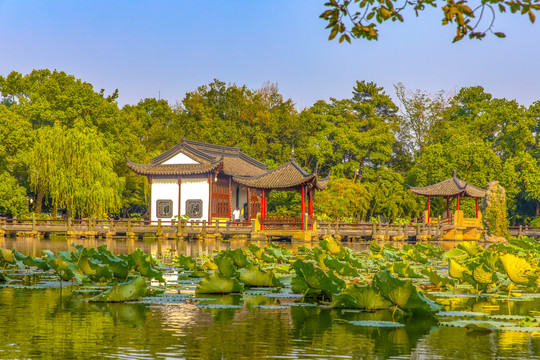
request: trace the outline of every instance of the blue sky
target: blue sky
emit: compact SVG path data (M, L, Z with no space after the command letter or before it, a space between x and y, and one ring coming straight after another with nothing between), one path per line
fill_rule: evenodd
M119 89L119 105L135 104L141 99L160 96L173 104L183 99L184 94L215 79L259 89L267 80L278 84L281 93L294 101L299 109L309 106L319 99L349 98L356 80L372 81L384 87L387 93L395 98L393 85L402 82L406 88L434 92L440 90L456 92L462 87L480 85L496 97L514 99L527 106L540 98L540 24L532 25L526 16L497 16L495 30L507 33L507 39L490 38L481 41L465 40L452 45L454 28L440 25L441 9L430 10L420 18L411 17L402 24L388 24L380 28L380 41L355 40L351 45L328 41L324 21L318 17L324 9L325 0L179 1L52 1L0 0L0 30L2 46L0 52L0 75L6 75L13 71L27 73L34 69L48 68L62 70L94 85L97 90L104 88L107 94Z

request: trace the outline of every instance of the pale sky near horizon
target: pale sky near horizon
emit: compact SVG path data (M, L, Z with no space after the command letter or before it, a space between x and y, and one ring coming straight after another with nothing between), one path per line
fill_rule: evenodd
M189 1L58 1L0 0L0 30L2 47L0 51L0 75L7 76L12 70L25 74L35 69L49 68L64 71L92 84L97 91L103 87L107 95L119 88L119 105L138 103L141 99L159 96L173 104L183 99L186 93L215 79L259 89L267 81L278 84L281 93L295 102L299 110L321 100L349 98L356 80L374 81L396 100L393 84L401 82L406 88L435 92L441 90L456 92L462 87L480 85L495 97L513 99L526 106L540 99L540 23L532 25L525 15L497 15L495 29L506 33L506 40L491 36L481 41L465 39L455 45L451 42L455 31L453 27L441 25L442 11L438 8L419 18L410 17L403 23L389 23L380 27L380 41L355 40L349 45L327 40L328 33L325 22L319 18L325 0Z

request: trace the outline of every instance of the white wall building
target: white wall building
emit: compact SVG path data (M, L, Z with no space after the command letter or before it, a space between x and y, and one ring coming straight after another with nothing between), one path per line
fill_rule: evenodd
M150 164L138 164L128 160L127 165L138 174L146 175L151 186L150 218L152 221L177 219L184 215L191 220L231 219L233 210L237 207L242 211L241 220L254 219L258 213L266 217L266 197L271 190L299 190L303 195L303 215L305 211L304 198L309 199L309 212L312 217L312 201L315 188L321 190L328 184L328 179L318 180L316 172L309 174L295 163L294 159L269 172L266 165L241 152L239 148L214 145L182 139L182 141L162 154L152 159Z

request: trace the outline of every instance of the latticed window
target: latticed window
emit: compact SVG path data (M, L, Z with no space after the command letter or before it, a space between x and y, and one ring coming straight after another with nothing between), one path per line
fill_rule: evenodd
M229 179L219 179L213 183L212 190L212 217L230 218L230 208Z

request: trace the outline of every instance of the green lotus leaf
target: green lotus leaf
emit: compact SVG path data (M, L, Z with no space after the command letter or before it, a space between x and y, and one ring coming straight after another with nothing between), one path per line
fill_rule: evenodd
M443 306L429 299L420 291L414 286L410 280L402 280L393 276L388 270L385 270L380 272L375 276L373 281L375 285L379 290L383 296L403 310L410 311L415 314L430 315L440 311L443 307Z
M209 276L211 274L205 271L199 270L195 270L190 273L189 276L193 278L204 278Z
M137 300L146 295L147 288L145 280L143 277L137 277L129 282L125 283L117 284L119 283L114 284L112 288L94 297L89 299L89 301L96 302L116 302L133 301Z
M390 328L404 327L405 325L400 323L388 321L368 320L360 320L356 321L349 321L348 323L356 326L367 327L392 327Z
M376 253L380 253L382 249L375 241L371 241L371 242L369 246L369 250L372 252Z
M477 283L482 284L490 284L496 281L496 278L494 278L494 273L484 264L482 264L474 268L473 273L473 278Z
M103 246L98 247L98 251L93 255L93 259L99 260L102 264L106 264L113 273L113 276L119 279L126 279L128 275L131 268L130 267L129 262L117 256L116 256L106 249L106 245L101 245Z
M453 259L459 261L469 258L469 254L464 250L456 248L449 250L442 255L442 260Z
M308 258L314 260L316 264L324 270L326 270L329 268L325 265L324 261L328 255L322 248L318 247L314 247L308 254Z
M516 284L526 284L536 279L536 276L532 267L525 259L516 256L512 254L505 254L499 258L503 265L504 269L510 280Z
M306 255L311 250L310 247L309 247L305 245L300 245L302 246L298 246L298 248L296 250L297 255Z
M325 271L325 273L329 278L332 282L333 286L332 291L333 294L336 294L345 289L346 285L345 281L341 278L336 275L333 270L327 270L329 271Z
M263 253L261 259L263 262L268 263L275 263L279 260L272 256L271 256L264 252Z
M403 259L395 252L390 250L384 249L382 251L383 256L386 260L393 261L403 261Z
M196 288L195 292L203 294L221 294L236 293L242 291L243 286L237 279L221 275L217 272L213 272L210 276L203 278Z
M424 264L428 263L429 259L421 254L417 249L413 247L414 248L409 249L402 257L405 259L408 259L419 263Z
M272 257L280 261L287 261L285 256L281 248L277 248L269 246L267 246L266 248L265 246L265 250L271 258Z
M331 269L335 271L339 274L343 276L356 277L359 275L357 270L349 264L343 261L341 261L330 255L324 259L324 263L328 269Z
M11 264L15 263L15 259L16 261L14 254L11 250L4 249L0 249L0 260L2 260L6 262Z
M339 254L345 252L344 248L341 243L332 237L319 241L319 246L326 251L331 254Z
M143 276L147 278L154 278L161 282L165 282L163 276L163 272L158 270L154 269L153 264L153 260L151 255L146 255L141 249L137 249L129 255L129 265L134 268Z
M257 259L262 260L262 256L264 252L264 248L261 248L253 244L249 244L248 247L248 248Z
M221 253L217 255L216 255L213 260L216 264L218 267L219 272L223 275L227 277L233 277L237 276L237 268L234 261L228 253Z
M242 268L252 264L251 263L251 262L244 251L240 248L233 250L229 250L230 255L234 262L237 267Z
M482 263L487 266L490 270L494 271L497 270L497 264L499 260L499 255L497 252L487 251L483 251L478 257L481 263Z
M449 272L450 277L457 279L463 279L464 275L469 275L472 273L464 266L463 266L453 259L449 259Z
M74 259L73 260L72 253L66 250L64 251L60 251L57 253L57 257L61 258L69 262L77 263L78 257ZM81 245L78 246L82 247Z
M107 282L113 278L113 273L107 265L100 263L93 259L86 257L81 257L78 264L80 270L92 280L99 282Z
M398 252L400 249L396 247L389 243L384 243L386 244L383 244L384 249L386 249L394 252Z
M441 311L444 307L440 304L426 297L425 294L415 287L414 287L410 297L405 306L399 307L404 310L410 310L413 314L422 315L431 315Z
M421 253L430 257L435 257L440 258L443 253L444 253L444 249L440 248L428 243L418 242L415 244L415 248Z
M465 241L460 243L455 246L459 249L466 251L469 256L474 256L478 253L483 251L484 249L475 241Z
M421 278L422 276L414 271L414 269L408 264L401 262L395 262L390 268L392 272L400 277L413 278Z
M340 295L335 296L332 302L332 306L336 308L361 309L373 310L380 309L389 309L392 305L389 301L385 299L373 285L359 286L355 284L352 284L339 294Z
M193 270L197 264L195 260L190 256L185 256L181 254L175 259L177 264L185 269L189 270Z
M59 258L55 258L48 261L48 265L55 270L56 274L64 281L69 281L73 279L79 284L83 283L84 275L80 269L74 264L60 257Z
M380 272L374 277L373 282L379 290L383 296L389 300L392 304L401 307L405 306L411 295L413 290L414 286L410 280L402 280L393 276L388 270L385 270Z
M209 259L207 259L202 266L203 269L213 271L218 270L218 268L217 264L213 261Z
M242 283L249 286L270 287L278 287L283 285L280 282L276 277L272 270L265 271L261 269L259 265L251 265L246 268L241 269L239 278Z
M337 281L337 277L330 271L327 273L319 267L315 266L313 263L300 260L296 260L292 266L296 274L291 280L292 292L299 294L303 294L306 296L324 296L329 299L331 299L333 294L339 292L339 288L343 286L343 280L339 279L340 283Z
M352 254L351 253L347 253L342 260L350 264L357 269L360 269L367 270L366 264L363 261L363 260L356 257Z
M488 314L480 312L460 311L442 311L436 314L437 316L448 317L486 317L489 315Z
M429 279L432 284L436 286L443 287L449 285L454 285L455 281L452 279L444 277L437 273L436 271L424 269L422 272L422 274L426 275Z
M16 250L13 250L13 254L16 260L22 262L24 265L37 267L42 270L46 271L50 269L50 267L44 259L38 258L34 258L30 256L23 255L23 254Z

